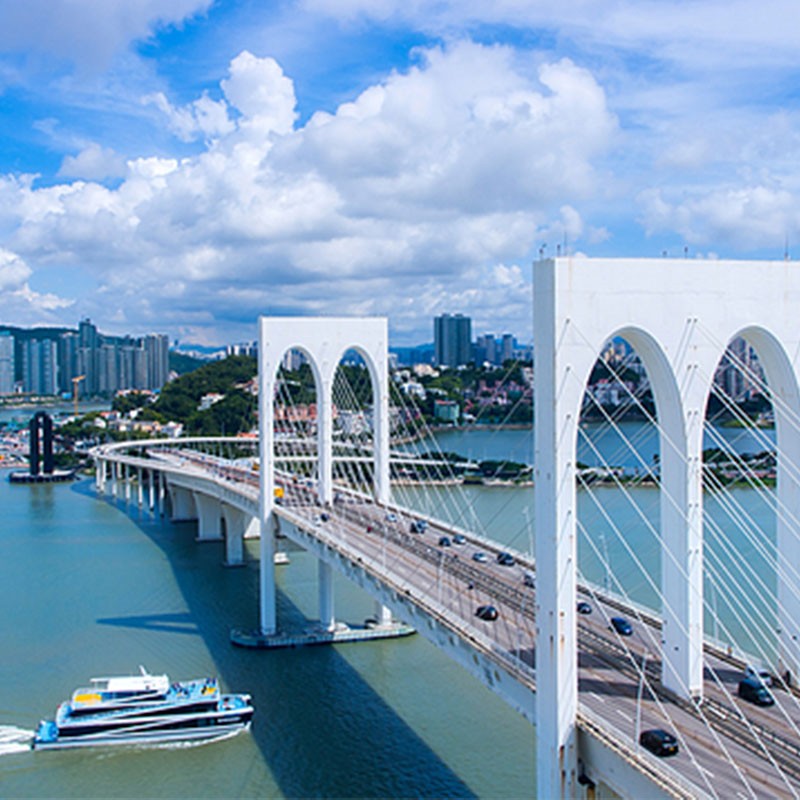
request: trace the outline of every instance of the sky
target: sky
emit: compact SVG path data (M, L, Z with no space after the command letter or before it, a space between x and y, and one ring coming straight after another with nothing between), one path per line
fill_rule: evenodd
M800 38L795 0L328 0L0 0L0 325L74 327L86 316L107 334L162 332L185 345L213 346L255 340L259 315L376 315L388 317L392 345L431 342L434 315L459 312L473 318L473 335L510 332L530 342L532 323L531 263L542 255L774 259L800 255Z

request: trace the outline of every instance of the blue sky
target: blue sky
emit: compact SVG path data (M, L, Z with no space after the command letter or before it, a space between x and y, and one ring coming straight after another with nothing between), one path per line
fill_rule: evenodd
M525 341L531 330L530 262L541 252L596 256L671 256L779 259L800 250L800 37L795 0L675 0L284 0L0 0L0 324L73 326L86 315L107 333L162 331L183 342L211 345L254 339L259 314L374 314L388 316L393 344L431 340L433 316L446 312L472 315L474 333L512 331Z

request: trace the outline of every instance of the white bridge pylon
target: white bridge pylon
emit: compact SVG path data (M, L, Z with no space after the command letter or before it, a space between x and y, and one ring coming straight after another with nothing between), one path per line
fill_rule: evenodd
M730 341L741 335L756 349L772 396L776 427L778 507L799 511L798 470L789 468L800 463L800 266L789 262L740 262L707 260L555 258L534 264L535 422L535 522L537 573L537 764L539 797L573 797L576 793L577 636L575 603L577 554L576 539L576 453L580 408L591 371L606 341L621 336L635 349L647 372L655 402L659 430L662 561L661 591L663 685L683 696L700 697L703 685L703 534L702 457L705 411L715 371ZM800 565L800 546L785 513L777 518L777 550L786 567L778 569L778 669L798 676L800 598L788 579Z
M264 317L259 318L258 370L259 374L260 488L261 539L260 544L260 628L263 635L273 635L277 629L274 568L274 403L279 369L285 355L291 350L298 350L307 358L313 374L317 393L318 477L318 493L321 504L330 504L333 499L333 403L332 394L336 370L347 350L355 350L363 358L370 376L373 393L374 492L377 502L386 503L389 499L389 445L388 328L386 318L337 318ZM331 576L329 566L320 561L320 620L333 624Z

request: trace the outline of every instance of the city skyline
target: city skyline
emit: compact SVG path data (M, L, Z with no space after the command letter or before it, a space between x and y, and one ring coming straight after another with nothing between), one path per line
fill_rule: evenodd
M781 259L799 242L800 124L793 78L800 31L787 23L795 9L788 0L679 3L618 0L602 6L582 0L560 3L369 3L364 0L294 0L272 5L249 0L165 0L161 3L102 4L81 0L0 1L0 92L0 294L8 324L31 328L89 316L112 334L164 329L172 340L211 347L253 338L258 314L385 315L398 345L424 341L430 319L456 307L473 319L476 330L511 330L531 340L531 262L541 255L670 256Z

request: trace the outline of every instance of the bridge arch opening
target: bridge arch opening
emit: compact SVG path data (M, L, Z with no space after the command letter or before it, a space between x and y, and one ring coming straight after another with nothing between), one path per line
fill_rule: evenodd
M309 481L316 483L319 479L319 440L318 411L322 401L322 377L320 367L311 353L303 347L291 346L284 350L277 359L273 378L274 388L272 400L273 408L273 448L269 457L273 469L282 475L284 479ZM279 497L283 491L277 485L274 494Z
M336 486L341 485L374 498L379 494L376 479L376 449L375 445L376 417L375 410L379 404L377 375L375 365L362 347L349 348L341 354L335 370L332 384L333 470L334 494L336 499Z
M791 358L782 342L765 327L749 326L734 332L708 381L704 439L705 537L705 584L708 597L705 628L712 639L778 674L798 678L798 592L800 588L800 520L798 516L800 465L800 391Z
M661 620L660 635L647 625L640 626L650 658L662 658L664 681L684 694L692 694L687 663L693 656L692 636L698 640L702 632L693 629L696 607L702 607L701 588L688 563L691 550L691 521L685 513L689 469L687 435L678 384L664 349L649 332L639 327L628 326L616 329L597 352L597 358L586 375L575 442L579 556L579 566L589 584L602 588L602 593L654 612Z

